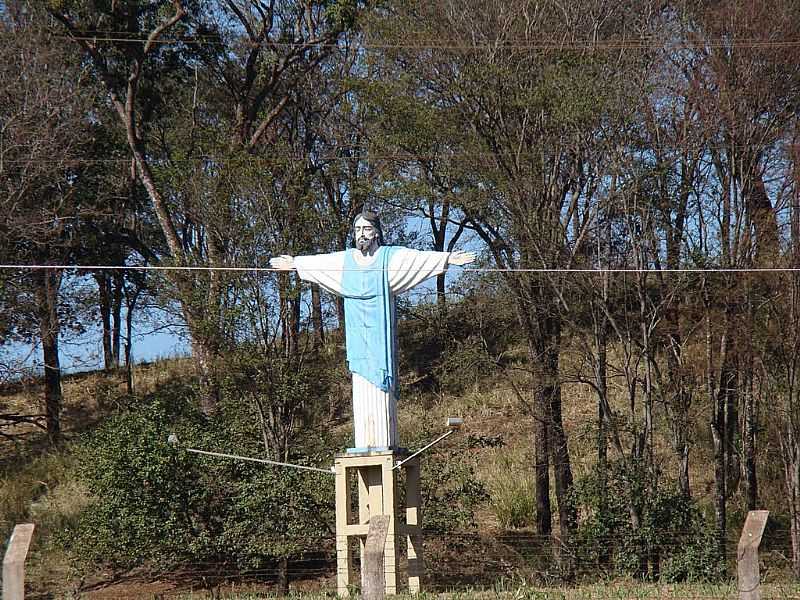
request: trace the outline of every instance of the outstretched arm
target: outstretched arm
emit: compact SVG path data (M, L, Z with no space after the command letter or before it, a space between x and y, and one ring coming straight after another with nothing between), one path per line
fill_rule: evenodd
M476 260L476 252L455 251L450 253L448 260L448 264L456 265L457 266L461 266L472 263Z
M397 294L404 293L429 278L443 274L449 265L455 265L459 266L471 263L476 259L475 253L458 251L452 252L420 251L406 248L399 248L392 257L389 264L389 283L392 293Z
M318 284L323 288L335 294L341 295L342 275L344 259L344 252L335 252L337 253L302 256L281 255L270 259L270 265L277 270L284 271L296 270L302 280Z
M294 257L287 255L280 255L269 260L271 267L272 267L278 270L285 271L289 271L295 269Z

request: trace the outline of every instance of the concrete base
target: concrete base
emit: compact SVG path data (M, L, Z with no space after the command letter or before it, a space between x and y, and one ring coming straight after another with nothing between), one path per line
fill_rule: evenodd
M423 574L422 535L420 516L421 504L418 457L403 464L402 468L405 473L406 489L405 523L398 519L401 510L398 505L398 470L393 469L395 464L407 456L406 452L389 450L339 454L335 457L336 489L337 593L344 597L349 595L354 582L353 569L354 558L350 543L352 538L358 539L358 544L363 558L370 519L373 515L385 515L390 517L384 550L384 582L386 594L398 594L398 552L400 540L405 536L408 550L408 592L417 594L421 589L421 578ZM357 480L358 514L354 510L350 478L354 472Z

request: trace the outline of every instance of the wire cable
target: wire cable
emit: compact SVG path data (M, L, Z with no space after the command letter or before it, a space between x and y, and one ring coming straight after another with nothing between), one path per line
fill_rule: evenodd
M689 41L673 42L660 41L649 38L634 38L615 40L581 40L563 41L553 40L531 41L526 40L490 41L478 43L469 43L459 40L420 40L416 42L394 43L369 42L358 44L358 48L381 50L442 50L471 51L524 50L531 51L554 50L619 50L664 48L669 49L735 48L766 49L794 48L800 46L800 40L791 38L776 40L760 38L745 38L730 40L722 38L714 38L693 42ZM54 34L53 38L89 42L152 43L163 45L193 44L198 45L227 45L219 36L201 36L165 37L154 40L145 37L100 35L80 35ZM334 49L349 46L344 42L322 42L306 41L286 42L266 41L259 43L254 43L244 40L248 47L266 46L285 49L320 48Z
M763 268L749 267L714 268L667 268L663 269L647 268L550 268L546 267L538 268L519 267L501 268L481 267L477 268L461 267L464 272L477 273L528 273L551 274L611 274L615 273L630 274L708 274L759 273L765 274L780 273L800 273L800 267L767 267ZM0 270L79 270L92 271L96 270L173 271L190 271L209 272L213 271L232 272L290 272L294 270L279 269L274 267L202 266L117 265L89 265L67 264L50 265L46 264L0 264ZM370 271L395 273L413 271L418 269L377 269L324 268L312 270L319 272L342 272L355 271L359 272Z

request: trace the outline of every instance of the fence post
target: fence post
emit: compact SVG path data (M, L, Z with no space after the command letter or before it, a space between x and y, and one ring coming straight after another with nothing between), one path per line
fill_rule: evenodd
M14 527L3 561L3 591L2 600L24 600L25 590L25 562L34 530L34 524L19 524Z
M739 540L737 552L737 564L739 600L761 600L758 550L770 511L762 510L757 511L749 511Z
M370 519L369 528L364 551L364 563L362 567L362 596L364 600L383 600L385 593L384 556L390 517L386 515L373 515Z

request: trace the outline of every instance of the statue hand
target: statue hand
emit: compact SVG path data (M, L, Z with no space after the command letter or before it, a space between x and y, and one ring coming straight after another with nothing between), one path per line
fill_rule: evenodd
M472 263L476 260L476 253L474 252L455 251L451 253L448 259L448 264L456 265L457 266L461 266Z
M294 258L289 255L282 255L275 257L271 258L269 262L270 262L271 267L280 270L286 271L295 269Z

